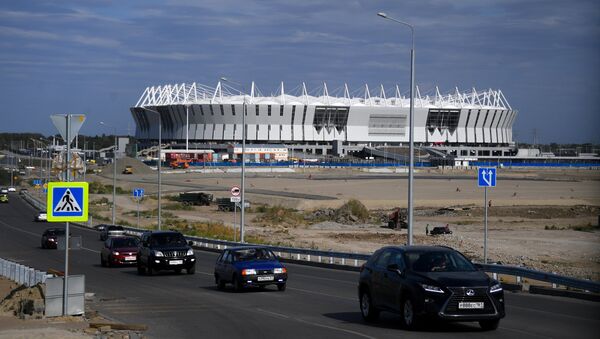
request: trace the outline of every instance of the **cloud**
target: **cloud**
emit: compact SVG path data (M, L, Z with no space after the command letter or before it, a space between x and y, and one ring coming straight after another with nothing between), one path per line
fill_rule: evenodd
M344 36L331 33L321 32L301 31L296 31L293 35L284 40L291 43L310 43L333 44L339 44L358 43L361 41L355 39L349 38Z
M48 40L55 41L63 41L98 47L109 48L119 47L121 44L118 40L106 38L90 36L60 34L36 30L30 30L13 27L4 26L0 26L0 35L3 35L11 37L16 37L26 39Z
M148 59L167 60L178 61L183 61L206 58L206 56L202 54L196 54L176 52L162 52L158 51L156 52L134 51L129 51L124 53L124 54L135 57L139 58Z

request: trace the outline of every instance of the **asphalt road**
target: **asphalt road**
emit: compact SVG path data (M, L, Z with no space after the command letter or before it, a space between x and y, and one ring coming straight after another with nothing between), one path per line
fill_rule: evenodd
M71 253L70 273L86 275L86 291L95 293L96 297L92 307L113 320L129 323L143 323L149 326L148 336L156 338L395 338L418 338L597 338L600 327L600 304L565 298L506 293L507 315L496 332L483 332L476 323L433 323L425 329L415 332L407 332L400 328L398 316L383 313L380 321L374 324L366 324L361 320L356 293L358 273L288 264L289 275L288 290L279 293L275 287L235 294L230 288L224 291L217 291L212 274L216 253L196 251L198 261L196 275L163 273L156 276L138 276L135 267L105 268L100 266L99 253L102 243L95 231L73 227L72 234L83 236L83 249ZM42 270L63 269L64 252L56 250L41 250L40 245L41 233L45 228L58 225L33 222L34 210L16 195L12 193L10 203L0 205L0 256Z

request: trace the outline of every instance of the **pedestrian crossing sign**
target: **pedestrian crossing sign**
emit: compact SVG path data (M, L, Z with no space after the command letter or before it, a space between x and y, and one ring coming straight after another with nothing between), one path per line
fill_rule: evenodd
M47 207L47 220L50 222L55 222L88 221L88 182L48 182Z

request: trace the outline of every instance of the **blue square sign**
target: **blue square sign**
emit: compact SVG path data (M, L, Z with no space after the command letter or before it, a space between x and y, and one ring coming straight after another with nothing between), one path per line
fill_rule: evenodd
M496 168L492 167L480 167L482 168L478 168L478 186L481 187L495 187L496 185Z
M88 182L53 182L48 184L47 207L47 220L51 222L78 221L87 221L88 217Z

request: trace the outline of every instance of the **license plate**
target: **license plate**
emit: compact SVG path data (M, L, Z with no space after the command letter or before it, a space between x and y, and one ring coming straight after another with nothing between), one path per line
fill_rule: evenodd
M125 261L135 261L136 259L136 257L134 256L126 256L125 259Z
M183 260L170 260L169 263L169 265L181 265L183 264Z
M484 303L482 302L459 302L458 308L461 309L483 309L484 307Z
M258 276L257 279L257 281L272 281L274 280L274 276Z

